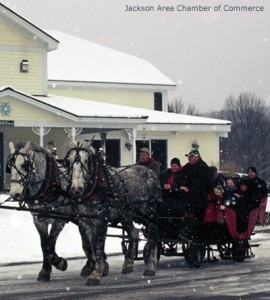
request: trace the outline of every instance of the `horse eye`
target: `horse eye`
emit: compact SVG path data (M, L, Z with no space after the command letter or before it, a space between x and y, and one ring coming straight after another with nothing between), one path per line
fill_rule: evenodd
M29 167L29 164L28 163L24 163L22 166L22 168L26 171L28 171Z

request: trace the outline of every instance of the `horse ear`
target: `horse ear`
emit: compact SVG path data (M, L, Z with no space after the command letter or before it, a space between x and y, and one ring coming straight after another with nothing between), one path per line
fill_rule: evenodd
M30 142L29 140L24 147L25 148L22 148L20 152L24 154L25 154L29 151L31 143Z
M93 141L94 141L95 135L93 135L93 136L90 140L86 139L88 140L83 140L82 142L82 146L85 148L91 148Z
M15 146L13 142L9 142L9 149L11 154L13 154L15 151Z
M72 148L76 148L76 143L72 141L69 142L69 147Z

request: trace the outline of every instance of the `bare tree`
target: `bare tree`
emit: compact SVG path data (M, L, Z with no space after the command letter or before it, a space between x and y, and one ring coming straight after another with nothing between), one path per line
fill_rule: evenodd
M175 98L174 100L168 103L168 112L183 114L199 116L199 112L195 105L191 104L190 103L187 109L185 109L185 105L181 98Z
M182 100L181 98L175 98L174 100L168 103L168 112L179 113L179 114L184 113L185 109L185 105Z
M189 115L198 116L200 115L198 110L194 104L189 104L188 109L187 107L186 114Z
M228 164L234 162L238 171L245 172L247 167L251 165L255 166L259 171L261 176L270 181L270 118L268 117L267 110L263 100L250 93L241 93L237 99L230 95L226 101L224 107L219 113L215 111L215 117L230 120L232 124L228 139L221 139L221 150L223 155L222 159L223 163Z

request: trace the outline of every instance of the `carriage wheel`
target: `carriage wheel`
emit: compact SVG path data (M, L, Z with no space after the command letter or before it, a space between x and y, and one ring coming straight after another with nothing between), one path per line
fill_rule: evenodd
M146 243L143 250L143 259L145 264L147 264L150 256L150 244L151 243L147 242ZM157 245L157 261L158 263L160 259L160 255L162 247L162 243L160 241Z
M247 251L250 247L248 243L248 241L244 240L239 240L241 241L236 241L236 242L233 247L232 253L232 257L233 261L238 262L243 262L245 260Z
M206 252L205 248L206 247L202 245L198 245L190 244L191 245L186 245L184 252L184 256L188 267L191 268L198 268L202 265L201 264Z
M224 260L228 260L232 258L231 254L232 252L232 246L229 242L228 244L219 244L218 243L217 248L219 252L220 258Z

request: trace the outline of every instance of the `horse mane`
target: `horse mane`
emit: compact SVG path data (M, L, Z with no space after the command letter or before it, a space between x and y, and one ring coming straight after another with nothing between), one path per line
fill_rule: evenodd
M92 146L92 141L78 140L80 141L75 142L75 148L83 148L91 150L91 151L94 155L96 152L94 148Z
M49 154L49 152L44 148L32 142L30 142L30 149L33 151L38 152L42 152L46 154ZM27 143L28 142L20 142L16 144L15 145L15 149L19 150L23 148L24 148Z

